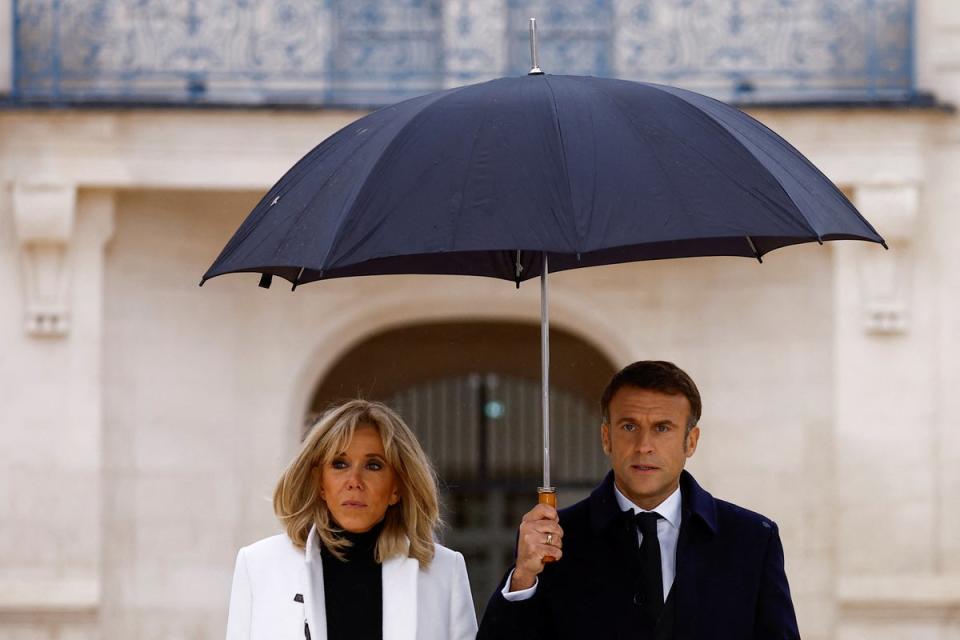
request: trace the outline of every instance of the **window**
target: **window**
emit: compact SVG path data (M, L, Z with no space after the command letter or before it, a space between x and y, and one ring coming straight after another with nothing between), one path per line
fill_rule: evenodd
M445 528L443 542L466 555L475 604L479 612L513 559L516 531L522 515L536 503L536 487L542 483L542 442L539 326L509 323L446 323L414 326L373 336L344 355L319 385L313 403L313 416L332 402L357 395L384 401L399 412L413 429L437 469L440 480ZM600 446L598 397L615 369L594 347L570 333L555 329L551 333L551 473L563 507L585 497L609 468Z

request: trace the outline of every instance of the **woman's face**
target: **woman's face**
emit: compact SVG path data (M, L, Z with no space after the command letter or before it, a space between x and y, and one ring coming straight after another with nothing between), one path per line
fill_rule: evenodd
M344 451L336 453L332 459L320 469L319 476L320 494L336 522L346 531L356 533L368 531L383 519L388 507L399 502L397 474L387 462L381 437L377 429L370 425L358 425L353 437Z

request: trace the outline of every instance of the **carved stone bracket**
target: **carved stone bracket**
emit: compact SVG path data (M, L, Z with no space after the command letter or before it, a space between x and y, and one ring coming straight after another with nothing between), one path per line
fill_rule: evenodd
M874 223L879 233L884 236L891 250L885 251L879 246L865 245L859 247L858 274L862 296L864 330L873 334L900 334L908 330L911 293L912 247L919 207L919 190L917 185L870 185L857 187L854 196L856 207Z
M68 333L70 322L70 270L67 264L76 211L76 189L73 185L28 184L14 184L12 200L16 232L20 243L21 266L25 299L25 329L31 336L63 336Z

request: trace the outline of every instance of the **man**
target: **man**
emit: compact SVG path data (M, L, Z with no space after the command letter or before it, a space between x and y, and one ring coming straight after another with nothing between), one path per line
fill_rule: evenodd
M546 505L538 505L524 516L518 535L516 562L488 603L477 638L481 639L629 638L667 640L791 640L799 638L777 526L767 518L711 496L684 469L685 461L695 453L700 432L701 399L692 378L670 362L642 361L628 366L614 376L602 396L601 442L613 469L587 499L559 512Z

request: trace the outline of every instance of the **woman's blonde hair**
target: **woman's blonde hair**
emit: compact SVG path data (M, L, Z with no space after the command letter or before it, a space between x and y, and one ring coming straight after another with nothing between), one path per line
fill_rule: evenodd
M400 499L397 504L388 507L376 547L375 558L379 562L401 554L416 558L422 568L428 567L434 556L434 535L440 524L436 473L412 431L394 411L382 403L356 399L331 408L320 417L309 431L298 454L282 474L273 496L274 511L284 526L289 537L298 548L305 548L310 527L315 526L323 545L332 553L342 559L344 550L352 544L341 537L324 500L320 497L314 469L330 463L334 457L346 450L357 428L365 424L376 428L382 439L386 460L396 473Z

